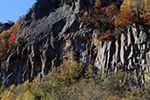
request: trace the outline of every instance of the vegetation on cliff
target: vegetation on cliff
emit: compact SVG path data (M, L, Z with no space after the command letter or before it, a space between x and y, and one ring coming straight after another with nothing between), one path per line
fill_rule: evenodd
M3 31L0 35L0 60L2 60L6 58L8 53L10 53L10 51L14 51L11 49L15 49L14 46L15 48L14 38L15 40L16 33L19 26L24 19L25 15L22 16L21 15L17 21L17 23L13 25L10 29L6 30Z
M150 2L147 0L139 1L141 0L133 0L135 1L128 0L124 0L124 1L120 7L120 9L116 5L112 3L111 5L107 6L102 5L102 4L101 0L96 0L95 4L92 7L92 8L85 11L86 10L81 10L80 15L84 23L85 23L90 26L94 27L99 32L99 36L103 36L103 38L107 38L110 36L115 36L120 33L124 31L125 31L126 28L134 23L139 24L137 25L142 25L148 28L150 27L150 15L149 6L148 6Z
M91 100L96 99L100 100L104 99L113 100L119 100L140 99L144 98L145 99L149 99L150 93L149 95L150 83L149 85L150 80L145 81L145 88L138 88L138 85L135 80L134 76L134 72L128 72L120 70L115 73L114 72L110 72L103 74L102 73L97 75L95 74L94 67L91 65L87 66L89 67L83 68L84 64L75 62L70 62L72 63L65 63L56 69L53 69L53 72L51 72L47 75L44 78L43 82L40 82L40 77L37 81L37 77L31 82L28 80L22 84L15 86L14 84L9 87L2 86L0 87L0 91L1 95L0 96L1 100L71 100ZM144 74L149 78L148 74Z

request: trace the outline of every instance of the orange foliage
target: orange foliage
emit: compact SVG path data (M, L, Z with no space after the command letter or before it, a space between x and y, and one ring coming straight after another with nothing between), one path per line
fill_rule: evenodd
M127 7L123 9L122 12L115 16L114 24L117 26L122 23L124 23L128 22L133 21L133 18L134 14L130 8Z
M104 33L104 37L108 37L108 34L106 33Z
M115 15L117 14L118 10L116 5L112 4L110 5L106 8L105 13L108 18L109 19L110 19Z
M140 17L139 15L140 19L144 19L142 21L146 23L147 25L150 20L150 15L147 13L143 13L145 14L141 14Z
M116 26L118 26L120 23L120 17L119 19L120 15L121 14L119 14L115 16L115 19L113 24Z
M10 30L14 31L12 32L17 32L17 30L21 22L24 20L25 16L26 15L23 15L18 18L20 19L18 19L16 24L12 26Z
M0 57L4 54L0 53Z
M99 10L103 13L104 13L106 9L106 7L103 7Z
M132 11L131 12L130 8L126 8L124 9L123 9L122 13L121 11L120 21L124 23L128 22L133 20L133 15L134 15Z
M97 0L95 3L94 7L98 7L98 9L101 5L101 1L99 0Z
M111 30L109 28L106 32L106 34L111 34Z
M121 64L117 64L117 65L113 67L115 68L120 68L121 66Z

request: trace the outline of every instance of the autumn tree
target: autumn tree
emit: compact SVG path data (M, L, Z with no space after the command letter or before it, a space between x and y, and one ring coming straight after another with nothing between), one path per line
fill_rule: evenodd
M105 13L108 19L112 20L113 18L118 12L117 6L113 4L110 5L106 8Z
M101 6L101 1L99 0L97 0L95 3L94 7L96 8L100 8Z
M150 16L147 12L145 13L144 13L139 16L141 21L146 24L150 24Z
M122 12L121 12L119 16L120 16L119 21L120 19L120 23L125 23L129 22L133 20L133 15L134 15L130 8L124 8Z
M150 9L150 5L149 7L150 3L150 0L124 0L124 1L121 6L120 10L122 11L127 8L130 8L131 11L135 13L137 23L138 21L139 23L139 15L146 13L149 13Z
M12 44L15 38L17 30L22 21L24 20L25 16L25 15L21 16L20 16L16 23L17 24L15 24L8 30L4 30L0 35L0 57L4 56L5 55L6 57L7 52L9 49L9 48ZM8 23L11 23L11 21L8 21Z
M150 11L150 0L144 0L144 10L149 13Z

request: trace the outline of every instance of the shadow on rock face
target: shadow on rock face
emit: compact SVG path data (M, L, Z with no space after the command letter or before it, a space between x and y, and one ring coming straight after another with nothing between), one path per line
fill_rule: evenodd
M55 23L52 28L53 36L56 37L57 36L59 32L61 32L63 28L66 23L67 22L63 19L61 19L61 20Z

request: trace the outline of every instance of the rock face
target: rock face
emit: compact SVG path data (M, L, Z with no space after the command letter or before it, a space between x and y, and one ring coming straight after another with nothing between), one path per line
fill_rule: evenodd
M78 14L80 10L80 7L81 1L79 0L76 2L72 2L71 4L60 6L59 5L57 0L47 0L41 1L43 0L38 0L40 1L34 4L32 9L26 17L22 24L21 24L19 28L18 35L23 35L25 39L30 41L33 40L39 40L44 39L49 35L53 36L54 40L56 38L62 37L63 33L73 32L74 30L74 32L78 30L80 21L78 17Z
M123 69L128 70L134 70L137 65L142 66L145 64L149 64L149 48L150 44L149 43L149 39L150 39L148 30L138 26L135 26L128 28L127 33L123 34L122 34L118 37L110 41L99 41L98 47L99 46L98 50L98 54L96 58L95 66L99 67L98 68L98 69L102 69L107 68L113 70L115 65L119 63L123 66Z
M98 49L98 51L97 56L95 62L95 68L96 66L100 73L104 73L106 70L109 71L115 70L118 69L118 65L120 65L119 67L127 71L134 71L135 73L135 77L137 80L137 84L141 84L140 83L138 79L140 77L143 83L145 78L143 74L145 71L149 72L150 52L150 48L149 50L150 44L149 42L150 38L148 30L149 29L144 29L144 28L137 25L133 25L133 26L128 28L127 32L122 34L114 39L110 41L99 41L98 45L97 43Z
M57 67L64 62L70 62L74 61L83 62L86 67L90 64L94 65L97 70L97 73L103 73L106 71L111 71L116 70L121 68L127 71L134 71L137 79L137 84L139 75L144 82L143 71L149 71L149 67L144 67L144 65L150 63L150 53L149 49L150 43L150 38L148 29L145 29L140 26L136 25L129 27L127 31L123 33L118 37L111 39L113 40L108 40L102 41L97 38L98 33L92 28L85 27L81 20L79 16L79 12L85 4L85 0L75 0L71 3L59 6L60 2L56 0L40 0L36 3L35 3L23 22L21 24L18 30L17 35L18 37L23 36L23 38L26 42L18 44L16 48L16 52L12 53L7 59L7 60L2 62L1 67L1 75L0 80L1 84L3 83L8 86L12 84L19 84L29 79L31 82L35 76L43 76L51 72L53 67L57 69Z

